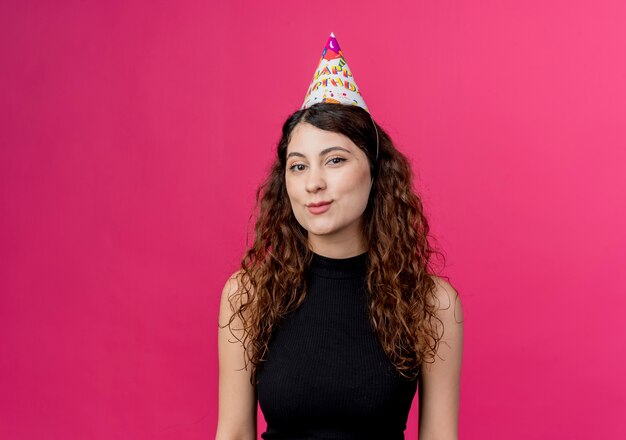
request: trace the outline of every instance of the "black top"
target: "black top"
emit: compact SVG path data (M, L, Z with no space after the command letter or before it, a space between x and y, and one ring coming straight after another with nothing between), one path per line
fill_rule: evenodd
M410 381L397 373L380 344L370 323L368 312L368 297L366 285L367 253L348 258L336 259L315 254L305 278L308 286L306 298L299 308L287 316L275 330L269 343L268 359L259 365L257 391L260 406L267 424L267 430L260 435L264 440L345 439L383 439L388 440L403 439L409 410L417 388L417 380Z

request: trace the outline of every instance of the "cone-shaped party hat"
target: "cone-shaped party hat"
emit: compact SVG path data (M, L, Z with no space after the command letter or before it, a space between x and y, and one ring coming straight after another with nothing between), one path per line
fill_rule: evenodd
M356 105L363 108L370 113L354 80L353 74L347 63L336 39L332 32L323 50L319 64L316 70L312 81L306 94L302 109L309 107L317 103L323 102L330 103L338 103L350 105Z

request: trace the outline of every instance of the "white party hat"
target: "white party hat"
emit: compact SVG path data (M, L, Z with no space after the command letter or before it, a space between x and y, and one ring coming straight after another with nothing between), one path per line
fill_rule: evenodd
M301 109L309 107L317 103L323 102L332 103L339 103L349 105L355 105L369 111L354 80L352 72L349 68L333 32L331 33L322 53L320 61L306 95Z

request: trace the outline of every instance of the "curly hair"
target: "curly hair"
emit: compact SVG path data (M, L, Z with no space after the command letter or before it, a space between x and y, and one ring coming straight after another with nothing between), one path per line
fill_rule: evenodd
M412 188L413 175L409 161L394 145L388 134L361 107L332 103L320 103L297 111L285 120L277 149L277 156L266 178L256 191L255 212L258 207L253 246L245 251L240 270L233 275L237 280L238 288L229 298L232 315L226 325L244 348L245 365L252 364L251 383L257 384L257 366L264 360L273 331L282 319L301 305L307 292L304 274L311 262L313 253L307 245L307 232L296 220L287 194L285 177L287 148L293 129L302 121L321 129L344 134L366 153L374 181L364 214L363 233L367 245L368 263L367 284L370 294L369 313L371 324L385 352L399 373L407 379L415 379L419 374L422 363L434 361L440 339L437 311L436 283L431 275L434 271L431 256L436 253L445 259L442 253L433 248L429 242L429 227L421 201ZM236 317L240 319L243 338L234 335L231 325ZM378 135L379 152L376 160L376 141Z

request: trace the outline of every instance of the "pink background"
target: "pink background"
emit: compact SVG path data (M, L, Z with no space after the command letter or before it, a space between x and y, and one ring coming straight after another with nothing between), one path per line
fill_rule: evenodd
M626 323L626 232L626 5L625 1L393 2L164 2L4 1L0 7L0 439L213 439L217 418L217 317L219 296L227 276L236 269L244 249L246 225L256 189L271 162L283 119L300 106L329 33L334 31L371 112L413 162L435 237L447 255L446 273L463 298L466 333L460 411L461 439L626 439ZM417 397L406 430L407 439L417 438ZM259 435L266 426L259 414Z

